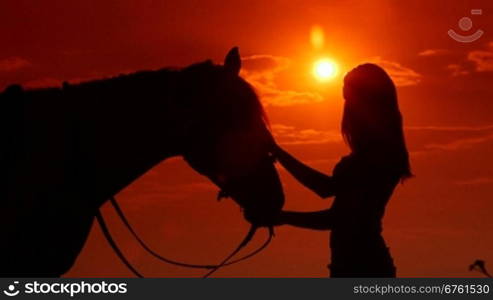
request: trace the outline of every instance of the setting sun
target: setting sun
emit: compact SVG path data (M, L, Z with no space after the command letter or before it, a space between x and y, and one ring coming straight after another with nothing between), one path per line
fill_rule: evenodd
M333 78L337 75L338 69L337 65L334 61L327 59L322 59L315 62L313 71L314 75L318 80L323 81L329 80Z

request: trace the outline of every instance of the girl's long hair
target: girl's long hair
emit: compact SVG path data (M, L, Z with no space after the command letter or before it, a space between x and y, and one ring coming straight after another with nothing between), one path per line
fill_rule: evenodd
M380 67L374 64L363 64L350 71L344 78L344 96L345 100L342 124L342 134L353 154L366 156L379 162L385 161L393 170L397 172L402 181L412 176L410 168L409 157L404 138L402 117L398 105L396 88L389 75Z

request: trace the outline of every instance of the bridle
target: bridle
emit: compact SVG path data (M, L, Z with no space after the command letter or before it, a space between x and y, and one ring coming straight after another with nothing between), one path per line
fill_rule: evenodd
M259 225L251 224L250 228L241 242L220 264L193 264L170 259L159 254L148 246L139 236L133 228L116 200L116 199L113 195L109 200L120 219L131 234L137 241L144 250L152 256L165 263L181 267L199 269L205 269L209 271L202 278L206 278L210 276L218 270L223 267L235 264L248 259L263 251L270 243L274 235L274 230L272 226L268 227L269 234L267 239L260 247L238 259L230 260L251 242L259 227ZM136 277L143 278L144 276L129 262L112 237L100 209L96 213L96 218L101 228L102 232L112 249L122 262ZM218 201L222 198L228 198L228 193L222 188L218 194ZM268 159L273 160L274 158L269 155ZM203 172L207 174L212 172Z
M130 224L114 196L112 196L109 200L121 220L132 235L145 251L161 261L172 265L189 268L206 269L209 271L202 277L207 278L221 268L227 266L235 264L250 258L264 250L270 243L274 235L274 231L273 227L268 227L269 233L268 238L259 248L244 256L235 260L230 261L232 258L248 245L256 233L259 226L252 224L249 230L242 241L231 254L226 257L220 264L194 264L177 261L165 257L152 250L138 235ZM128 260L118 246L112 237L107 225L99 209L96 214L96 218L106 239L115 253L126 267L136 276L140 278L144 277Z

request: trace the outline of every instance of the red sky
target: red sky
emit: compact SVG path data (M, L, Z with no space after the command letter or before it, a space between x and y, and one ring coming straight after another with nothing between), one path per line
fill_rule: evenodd
M468 265L477 258L485 259L493 268L493 89L493 3L489 1L341 1L262 1L149 1L39 1L5 0L0 3L0 37L0 89L11 83L20 83L33 87L58 84L62 80L77 81L143 69L154 69L166 66L183 66L212 57L219 64L231 46L239 45L244 63L243 76L255 86L264 103L278 140L285 148L310 165L329 173L340 156L348 152L339 135L342 101L340 89L343 73L363 61L377 62L387 69L397 84L415 178L398 187L388 207L384 223L384 234L398 268L398 276L477 276L467 271ZM193 262L216 262L235 247L248 227L233 201L215 202L216 188L190 169L181 159L172 159L161 164L122 192L118 198L138 231L153 247L172 257ZM250 261L219 271L216 276L275 276L318 277L327 275L328 251L328 233L283 227L279 229L272 246ZM130 276L103 239L96 225L81 255L68 276ZM161 265L143 252L125 231L107 205L105 211L117 239L133 262L148 276L200 276L200 272ZM302 210L323 209L332 202L320 200L298 184L280 167L287 198L286 208ZM321 83L312 78L311 63L325 55L340 64L339 76L332 81ZM478 40L468 44L456 42L447 35L449 28L460 32L457 21L464 16L472 17L473 27L466 35L480 29L486 33ZM310 30L315 24L325 31L324 48L315 50L310 43ZM471 16L470 10L479 8L483 10L482 16Z

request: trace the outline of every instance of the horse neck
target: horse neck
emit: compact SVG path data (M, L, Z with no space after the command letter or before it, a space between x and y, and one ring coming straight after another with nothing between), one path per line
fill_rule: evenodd
M74 93L77 97L74 110L77 114L79 160L81 172L87 192L97 196L100 204L120 191L160 162L170 157L180 155L180 148L182 135L180 114L176 112L175 93L169 91L173 86L170 79L153 83L154 78L147 80L124 80L112 82L80 86L80 93ZM168 92L161 92L157 94L157 90Z

